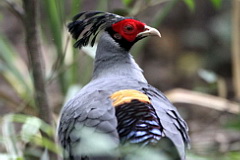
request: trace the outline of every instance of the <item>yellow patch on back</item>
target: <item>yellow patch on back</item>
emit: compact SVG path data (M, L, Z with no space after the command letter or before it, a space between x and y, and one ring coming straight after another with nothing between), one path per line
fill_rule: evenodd
M138 100L145 103L150 103L150 101L148 97L148 96L141 92L136 90L131 89L127 89L125 90L121 90L114 93L109 97L113 100L113 103L112 103L114 107L121 105L125 103L129 103L133 100Z

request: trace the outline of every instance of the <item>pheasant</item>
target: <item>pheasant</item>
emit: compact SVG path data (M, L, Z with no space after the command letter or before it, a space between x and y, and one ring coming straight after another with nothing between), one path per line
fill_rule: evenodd
M64 105L61 112L61 116L58 127L58 133L59 141L64 150L64 157L66 160L111 159L100 155L97 157L83 151L92 149L83 145L84 139L82 131L84 127L92 128L94 132L99 132L110 137L116 146L133 144L142 147L152 146L155 147L160 147L170 155L174 155L174 150L177 154L171 159L185 160L185 153L186 149L189 144L188 127L186 123L182 118L175 107L171 103L160 91L149 84L143 75L142 71L129 52L131 48L135 43L144 38L150 36L156 36L161 37L160 32L156 29L151 27L140 21L133 18L120 16L112 13L97 11L86 11L80 13L74 17L72 22L68 24L68 28L73 38L77 40L73 47L80 48L89 45L94 45L97 35L101 34L98 42L94 64L93 76L90 82L85 86L71 99ZM171 143L172 148L167 150L167 146L164 140ZM90 135L86 138L92 139Z

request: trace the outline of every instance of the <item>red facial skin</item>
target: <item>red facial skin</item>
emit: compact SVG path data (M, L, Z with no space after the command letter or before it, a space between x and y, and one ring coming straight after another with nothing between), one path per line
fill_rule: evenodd
M143 23L139 21L132 19L125 19L123 20L118 22L112 25L112 29L116 32L120 34L123 38L130 42L133 42L136 38L137 34L140 34L138 33L143 32L146 24Z

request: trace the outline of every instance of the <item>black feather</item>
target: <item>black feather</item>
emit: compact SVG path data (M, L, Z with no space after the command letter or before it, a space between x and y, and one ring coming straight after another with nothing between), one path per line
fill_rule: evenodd
M81 17L82 15L86 13L86 11L82 12L76 15L71 19L74 21L75 21Z
M67 27L73 38L77 40L77 41L74 45L75 48L80 48L88 45L90 41L92 46L94 45L96 38L100 31L105 30L113 24L126 18L118 15L106 12L96 11L86 11L80 13L73 17L73 21L69 23Z
M97 36L99 32L93 37L93 38L91 42L91 46L94 46L95 41Z

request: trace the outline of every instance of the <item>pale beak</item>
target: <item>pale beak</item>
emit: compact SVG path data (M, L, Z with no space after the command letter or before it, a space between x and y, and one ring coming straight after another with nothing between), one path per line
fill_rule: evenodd
M156 29L152 27L146 25L144 31L138 34L137 37L141 37L152 36L156 36L161 37L161 36L160 32Z

